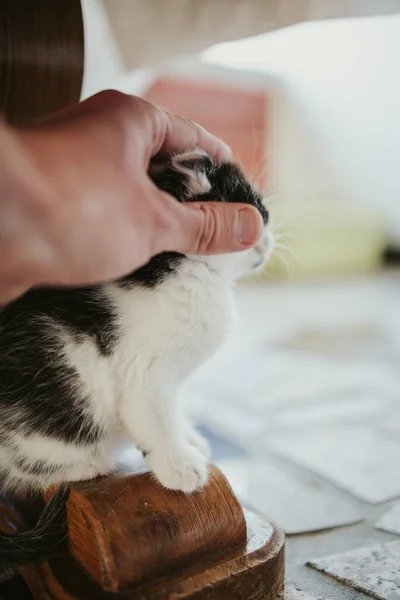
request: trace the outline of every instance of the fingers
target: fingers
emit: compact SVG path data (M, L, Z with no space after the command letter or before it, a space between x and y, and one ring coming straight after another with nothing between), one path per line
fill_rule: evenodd
M232 161L232 153L230 147L199 125L188 119L163 111L166 126L164 139L157 153L161 155L173 153L181 153L199 148L205 151L216 162Z
M137 97L128 95L112 90L105 90L79 104L79 112L88 111L107 111L108 113L123 112L124 118L138 119L145 129L150 125L153 131L146 131L146 138L151 143L150 156L153 157L158 154L182 153L198 147L208 153L211 158L217 162L228 161L232 159L232 153L230 147L215 136L207 132L204 128L188 119L175 115L164 109Z
M51 125L76 119L115 119L121 123L128 132L134 131L141 132L141 139L137 150L145 155L146 160L158 155L190 151L198 147L206 152L216 162L228 161L232 159L231 149L222 141L191 120L175 115L141 98L129 95L113 90L104 90L85 100L62 110L39 121L35 125Z
M182 205L182 222L181 227L183 232L182 239L183 248L179 249L182 252L196 254L215 254L232 252L244 250L255 245L261 237L263 228L262 218L258 211L252 206L236 204L207 202L198 204Z
M202 255L227 253L245 250L255 245L262 236L263 226L261 215L254 207L240 204L211 202L187 204L178 204L173 199L171 204L164 193L161 201L166 207L166 220L159 220L158 225L159 234L153 243L156 247L152 253L156 253L168 250L180 252L187 254L197 254Z
M0 309L8 303L16 299L20 296L24 294L27 290L29 286L27 285L14 285L10 284L10 285L6 282L2 282L2 286L0 289Z

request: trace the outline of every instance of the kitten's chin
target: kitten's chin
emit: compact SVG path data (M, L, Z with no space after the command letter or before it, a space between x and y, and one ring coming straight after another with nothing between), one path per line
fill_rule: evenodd
M268 261L268 257L266 255L265 257L260 259L256 262L254 264L252 268L249 273L250 274L254 273L255 274L262 272L264 268Z
M267 229L266 229L261 239L255 247L249 251L251 254L252 261L252 265L247 274L261 272L264 268L269 259L274 248L275 243L273 234Z
M187 256L192 264L202 264L214 276L218 276L227 281L234 281L263 270L270 256L274 246L274 239L272 233L266 230L260 242L253 248L240 252L219 255L203 256Z

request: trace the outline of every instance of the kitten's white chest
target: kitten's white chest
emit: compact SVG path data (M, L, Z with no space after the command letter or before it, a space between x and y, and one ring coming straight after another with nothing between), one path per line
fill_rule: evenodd
M153 376L162 376L173 385L178 385L217 350L225 339L233 318L233 304L231 287L219 278L208 274L202 265L191 267L191 273L181 273L168 279L154 290L138 289L130 291L114 290L113 295L117 305L122 335L116 355L120 365L124 365L132 377L139 381L147 380Z

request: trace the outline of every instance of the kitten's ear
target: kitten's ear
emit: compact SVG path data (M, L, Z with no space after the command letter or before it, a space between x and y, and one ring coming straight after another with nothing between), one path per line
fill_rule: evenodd
M181 173L182 168L194 171L202 171L207 174L213 169L214 165L211 159L204 152L188 152L186 153L173 156L166 159L157 159L151 161L148 170L148 174L152 179L156 179L159 175L164 173L172 168Z
M207 172L213 168L213 164L210 158L206 156L203 157L195 158L179 161L180 166L190 170L199 170L203 171L207 173Z
M188 152L180 155L175 155L172 159L172 165L177 168L183 168L191 170L200 170L205 172L209 172L213 167L213 163L207 154L201 151L196 151L192 152Z

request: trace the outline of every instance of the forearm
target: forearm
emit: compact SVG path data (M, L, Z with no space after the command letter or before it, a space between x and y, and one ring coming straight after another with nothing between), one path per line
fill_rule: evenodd
M24 149L17 133L0 123L0 304L18 295L34 284L40 263L45 257L45 243L40 234L40 225L45 207L45 183L36 171Z

